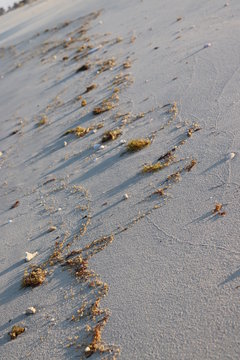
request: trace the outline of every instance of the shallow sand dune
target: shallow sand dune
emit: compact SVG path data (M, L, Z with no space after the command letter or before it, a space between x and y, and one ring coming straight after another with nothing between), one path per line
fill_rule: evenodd
M0 144L0 346L0 359L132 359L238 360L240 356L239 330L240 255L239 244L239 119L240 107L239 75L240 45L239 41L240 1L198 0L167 1L159 0L106 1L84 0L40 0L0 17L0 101L1 111ZM25 262L25 252L37 255L29 262ZM12 340L17 330L12 326L19 326L24 331ZM29 307L37 308L35 314L24 314Z

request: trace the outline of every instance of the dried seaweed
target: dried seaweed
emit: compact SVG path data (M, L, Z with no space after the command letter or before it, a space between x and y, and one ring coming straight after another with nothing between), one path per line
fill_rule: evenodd
M45 281L46 277L46 271L39 267L34 267L31 272L29 272L26 270L25 270L22 282L22 285L25 287L30 287L28 286L35 287L40 285Z
M113 140L117 139L122 133L123 132L119 129L114 129L116 130L109 130L104 133L102 139L102 143Z
M139 151L148 146L151 144L151 140L149 139L140 138L138 139L133 139L128 142L126 146L126 150L129 152L134 152Z
M17 338L18 336L24 332L25 332L25 328L21 326L14 325L9 333L11 340L13 340Z

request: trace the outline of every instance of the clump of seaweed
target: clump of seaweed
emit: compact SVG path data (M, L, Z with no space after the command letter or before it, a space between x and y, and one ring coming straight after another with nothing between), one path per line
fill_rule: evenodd
M200 128L199 124L195 123L194 123L191 128L188 129L187 134L188 137L191 137L193 133L198 131L202 129Z
M128 152L134 152L139 151L148 146L151 144L151 140L149 139L140 138L138 139L133 139L128 142L126 146Z
M24 332L25 332L25 328L21 326L14 325L9 333L11 340L13 340L17 338L18 336Z
M131 62L129 59L127 60L123 63L123 68L126 69L131 67L132 65L131 66Z
M111 59L106 60L102 62L99 66L99 70L97 72L98 74L108 70L111 70L115 65L116 67L116 62L115 58L111 58Z
M38 125L39 127L44 125L48 123L48 119L46 115L42 115L39 120L38 123Z
M81 66L81 67L76 70L76 73L82 72L87 70L90 69L91 65L92 64L87 63Z
M96 106L93 110L93 114L96 115L98 115L105 112L109 111L114 108L114 106L113 102L109 101L103 101L100 105Z
M181 172L179 171L176 172L168 176L167 179L168 181L179 182L181 179Z
M95 84L91 84L91 85L87 87L85 92L87 93L91 91L97 87L97 85Z
M102 143L113 140L117 139L122 133L123 132L119 129L114 129L116 130L109 130L104 133L102 139Z
M165 167L163 163L158 162L154 164L145 165L143 166L142 173L149 173L156 172L163 169Z
M84 128L79 126L75 127L77 128L73 128L66 131L63 135L64 136L68 135L69 134L73 134L77 136L78 137L82 137L89 133L89 131L93 129L93 127Z
M9 208L12 209L13 209L19 206L20 205L20 201L18 200Z
M185 166L184 170L188 172L192 170L193 167L197 164L197 160L193 159L189 164Z
M30 287L28 286L35 287L40 285L45 281L46 277L46 271L39 267L34 267L30 273L26 270L25 270L22 282L22 285L25 287Z

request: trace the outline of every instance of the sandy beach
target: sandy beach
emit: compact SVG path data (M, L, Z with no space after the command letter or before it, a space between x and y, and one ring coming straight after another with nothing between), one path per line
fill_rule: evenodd
M240 1L198 0L135 0L129 1L85 0L40 0L0 16L0 241L0 360L45 359L198 360L240 360L240 308L239 190L240 96L239 86L240 48L239 37Z

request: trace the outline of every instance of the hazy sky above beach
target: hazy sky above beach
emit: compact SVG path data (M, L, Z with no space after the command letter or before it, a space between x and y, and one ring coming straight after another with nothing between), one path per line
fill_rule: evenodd
M12 6L15 2L19 2L19 0L0 0L0 7L8 8L8 6Z

